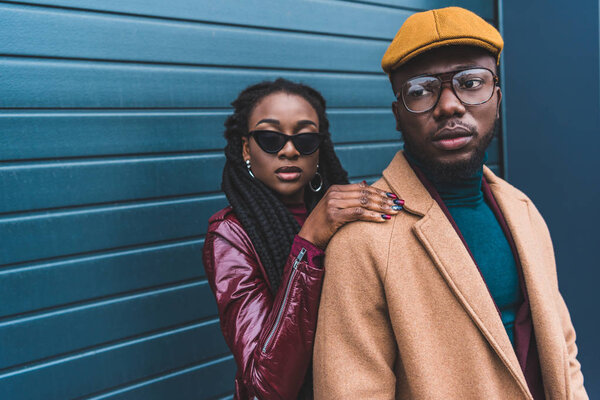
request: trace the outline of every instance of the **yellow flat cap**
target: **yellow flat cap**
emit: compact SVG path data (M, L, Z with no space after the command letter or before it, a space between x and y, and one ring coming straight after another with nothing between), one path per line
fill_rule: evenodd
M436 9L413 14L402 25L382 58L382 68L388 75L395 69L416 56L435 48L450 45L464 45L481 47L492 53L496 58L498 63L503 46L503 40L496 28L474 13L459 7L447 7L449 8Z

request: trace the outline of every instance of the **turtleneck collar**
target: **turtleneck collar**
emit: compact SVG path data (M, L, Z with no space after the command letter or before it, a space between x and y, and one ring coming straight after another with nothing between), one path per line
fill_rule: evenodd
M483 200L484 196L481 188L483 173L483 165L471 176L451 182L442 182L434 178L430 170L405 149L404 153L410 163L418 167L423 173L435 188L447 207L464 206L474 206L480 204ZM487 152L486 152L483 163L487 162Z

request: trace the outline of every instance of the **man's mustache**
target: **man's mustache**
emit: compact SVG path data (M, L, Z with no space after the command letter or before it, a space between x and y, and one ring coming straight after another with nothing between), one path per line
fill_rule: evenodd
M437 129L429 134L431 140L437 139L440 134L439 132L445 129L454 130L463 130L467 131L471 135L476 136L478 133L476 127L472 125L468 124L456 119L450 120L444 121L439 123Z

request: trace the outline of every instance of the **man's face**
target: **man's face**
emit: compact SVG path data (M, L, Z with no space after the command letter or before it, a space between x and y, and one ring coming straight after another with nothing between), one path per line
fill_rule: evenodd
M449 83L445 83L442 87L438 103L433 109L420 113L414 113L407 110L401 97L391 105L397 122L397 129L403 133L406 149L432 172L438 180L450 181L470 175L481 166L485 152L493 136L499 115L499 107L501 99L500 87L495 87L493 94L489 101L478 105L464 105L456 96ZM477 67L486 68L496 73L495 57L481 48L465 46L451 46L434 49L417 57L393 72L391 78L394 93L398 93L406 81L416 76L442 73Z

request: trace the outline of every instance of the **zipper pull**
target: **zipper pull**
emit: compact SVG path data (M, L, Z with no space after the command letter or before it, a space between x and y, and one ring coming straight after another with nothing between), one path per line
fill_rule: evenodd
M308 251L304 248L302 248L295 260L293 264L293 269L297 269L298 264L299 264L306 253Z

